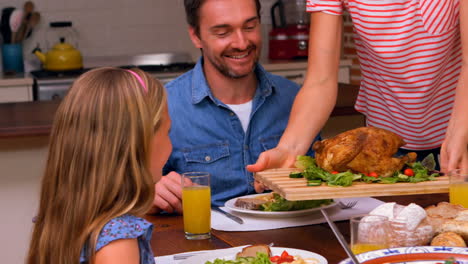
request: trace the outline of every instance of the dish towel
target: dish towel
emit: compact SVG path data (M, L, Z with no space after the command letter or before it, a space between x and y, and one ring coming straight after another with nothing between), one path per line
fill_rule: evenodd
M252 231L276 229L283 228L325 223L326 221L319 210L307 215L293 217L279 218L271 218L263 217L253 214L246 214L232 211L222 206L222 209L243 219L244 224L239 224L228 218L224 215L216 211L212 211L211 216L211 224L213 229L223 231ZM366 214L384 202L373 198L365 197L358 198L338 199L345 204L350 201L357 201L357 204L353 207L349 209L342 209L337 205L326 209L330 217L334 221L348 220L355 215Z
M159 256L154 258L156 263L157 264L178 264L185 260L185 258L183 259L175 259L176 256L182 257L182 256L187 254L187 253L191 255L197 255L206 253L211 252L209 253L226 251L226 249L218 249L216 250L205 250L199 251L185 252L177 254L171 255ZM237 249L239 252L240 250L249 245L245 245L241 246L229 248L228 249L228 250Z

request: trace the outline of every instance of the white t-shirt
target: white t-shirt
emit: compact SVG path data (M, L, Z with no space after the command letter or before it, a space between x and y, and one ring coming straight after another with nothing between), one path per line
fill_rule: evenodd
M252 111L252 100L242 104L227 104L227 105L237 116L240 120L243 129L245 133L246 131L249 123L251 111Z

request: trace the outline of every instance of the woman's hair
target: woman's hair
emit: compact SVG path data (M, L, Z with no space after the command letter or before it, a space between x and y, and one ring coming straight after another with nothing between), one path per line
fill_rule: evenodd
M56 113L51 133L48 157L42 184L39 209L31 240L27 263L31 264L70 263L79 263L80 252L85 245L91 263L93 263L97 238L104 225L113 218L127 213L142 216L151 208L154 195L154 182L149 170L150 144L154 134L160 126L166 110L166 95L161 83L143 71L136 69L131 70L141 77L141 81L129 71L117 68L108 67L91 70L80 76L74 83L59 107Z

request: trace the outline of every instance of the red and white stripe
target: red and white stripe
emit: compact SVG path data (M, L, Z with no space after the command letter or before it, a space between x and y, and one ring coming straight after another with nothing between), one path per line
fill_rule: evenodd
M416 150L432 149L440 146L444 138L454 100L455 91L461 67L461 45L459 29L459 0L308 0L306 9L310 12L323 12L340 16L345 8L350 14L354 25L355 43L362 73L361 87L355 108L367 116L367 125L388 129L402 136L406 142L405 148Z

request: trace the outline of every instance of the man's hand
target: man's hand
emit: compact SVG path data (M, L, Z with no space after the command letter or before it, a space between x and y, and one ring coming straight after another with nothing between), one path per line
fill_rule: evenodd
M278 168L286 168L293 167L296 160L297 155L284 150L277 147L266 151L261 153L256 163L251 165L247 165L246 169L251 172L257 172L262 171L267 169Z
M156 212L165 211L171 213L177 212L178 213L182 213L182 188L181 184L182 176L175 172L171 172L166 175L162 177L160 181L155 184L155 196L153 204L155 208L150 212L154 213Z

